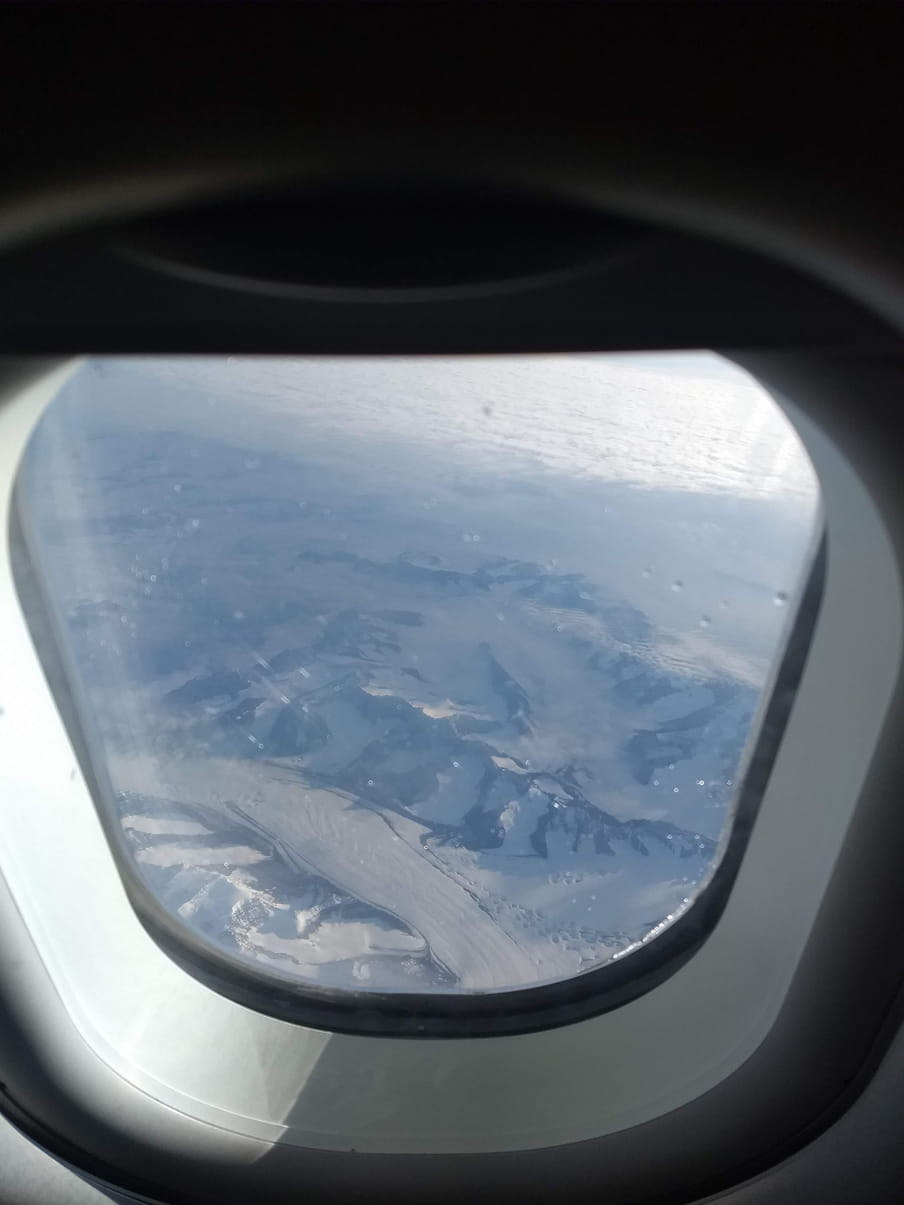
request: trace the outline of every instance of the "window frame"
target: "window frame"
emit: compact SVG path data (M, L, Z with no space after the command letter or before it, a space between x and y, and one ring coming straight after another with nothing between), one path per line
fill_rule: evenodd
M39 540L30 523L19 477L13 487L9 523L11 567L25 618L104 829L123 887L144 929L177 965L210 989L243 1006L284 1021L338 1033L385 1037L458 1039L522 1034L572 1024L622 1007L661 984L694 956L718 923L732 891L786 727L817 622L825 584L826 536L820 511L800 575L801 591L774 655L768 679L761 691L737 772L738 787L716 861L705 882L684 909L608 963L568 979L514 989L471 994L360 992L298 981L215 947L174 918L135 870L115 804L115 793L106 771L102 742L93 730L92 713L40 571Z
M71 1143L84 1163L99 1159L120 1168L146 1166L168 1193L194 1168L219 1200L238 1203L252 1191L279 1202L293 1200L300 1174L326 1177L334 1190L386 1169L385 1159L425 1157L443 1184L509 1181L512 1151L519 1151L519 1175L564 1173L556 1148L570 1143L570 1188L604 1157L609 1187L663 1174L695 1183L701 1152L718 1139L721 1162L742 1160L755 1121L779 1141L842 1101L875 1038L875 1008L899 969L893 957L875 969L877 984L856 1010L858 1040L825 1046L833 1017L848 1016L853 985L834 941L816 981L817 999L798 986L812 961L810 943L819 928L825 960L824 909L838 898L836 865L850 825L860 844L846 857L856 862L867 833L884 840L882 789L871 766L898 680L902 647L901 565L876 504L854 469L812 421L783 400L820 476L829 535L825 589L811 651L735 886L709 940L673 975L628 1006L571 1025L504 1037L414 1040L329 1033L278 1021L209 991L165 956L143 929L129 904L83 778L71 775L72 747L31 642L11 580L8 553L0 564L0 614L23 695L6 713L0 732L0 767L7 775L21 749L15 734L36 723L47 741L41 765L24 764L19 789L0 791L10 838L0 853L0 1009L8 1038L0 1052L4 1110L63 1152ZM0 413L0 478L8 482L33 424L65 375L65 369L16 394ZM66 894L86 860L110 915L75 915ZM780 1097L752 1089L765 1065L784 1087ZM56 857L33 858L50 833L57 842ZM810 793L786 807L802 780ZM862 895L857 920L873 901ZM671 1154L651 1161L651 1149Z

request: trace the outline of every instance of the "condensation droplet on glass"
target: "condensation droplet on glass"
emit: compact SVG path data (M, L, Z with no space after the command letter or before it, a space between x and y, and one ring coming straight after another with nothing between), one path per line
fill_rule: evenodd
M653 570L649 567L645 567L642 571L642 575L645 579L651 577Z
M697 785L701 787L705 786L705 782L703 779L699 779L695 781L697 781Z
M699 623L699 627L704 628L709 627L712 621L710 616L705 614L700 617Z
M237 620L242 620L246 617L242 610L237 610L233 612L233 618Z
M673 788L673 793L679 793L680 788L676 787Z
M182 485L177 483L173 485L173 491L177 493L180 493L182 489Z
M370 787L374 787L374 780L372 779L368 779L366 784Z
M194 518L190 520L192 529L198 529L201 523L200 519Z
M673 771L675 768L675 763L669 763L667 767L669 771Z
M774 595L773 602L775 606L784 606L788 599L788 594L783 591L779 591Z
M460 764L457 760L453 760L452 763L453 768L460 768Z
M684 588L684 584L682 580L678 579L672 583L671 588L672 592L679 592Z
M653 779L652 781L652 785L656 787L660 786L660 780L658 779Z
M504 622L506 616L501 612L497 612L496 619L500 622Z

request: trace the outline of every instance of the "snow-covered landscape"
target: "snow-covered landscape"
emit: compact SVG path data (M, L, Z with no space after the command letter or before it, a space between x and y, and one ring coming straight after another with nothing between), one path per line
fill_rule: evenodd
M31 443L20 483L37 537L38 557L74 657L135 869L176 917L215 944L295 981L378 991L484 992L564 979L619 956L688 904L717 864L750 735L812 553L819 497L812 471L787 420L754 383L715 355L589 356L438 360L113 360L86 362L49 410Z

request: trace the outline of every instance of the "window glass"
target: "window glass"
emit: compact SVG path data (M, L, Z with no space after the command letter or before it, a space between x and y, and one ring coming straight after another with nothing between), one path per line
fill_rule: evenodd
M104 765L128 866L180 924L212 945L295 982L366 991L455 994L499 991L568 979L622 956L686 910L719 864L757 717L810 564L818 513L818 485L797 437L777 406L749 377L714 354L426 359L125 359L86 361L45 414L30 443L18 485L23 524L85 708L86 734Z

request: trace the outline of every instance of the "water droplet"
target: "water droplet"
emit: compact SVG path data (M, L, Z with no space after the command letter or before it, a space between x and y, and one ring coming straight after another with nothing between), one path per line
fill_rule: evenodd
M684 584L682 580L678 579L673 582L670 589L674 592L679 592L684 588Z
M679 789L678 787L674 787L673 789L673 793L679 793Z
M240 621L245 618L244 612L240 610L233 611L233 618Z
M370 788L374 786L374 780L368 778L367 783L367 784Z
M660 780L658 779L653 779L652 781L652 785L658 787L660 784Z
M652 574L652 569L646 566L642 571L642 576L645 578L649 578Z
M705 785L705 783L703 779L698 779L697 781L697 785L701 787Z
M709 627L712 621L710 616L705 614L700 617L699 623L699 627L704 628Z
M177 483L173 485L173 491L177 493L180 493L182 489L182 485Z
M774 605L779 606L785 605L788 599L788 594L784 591L778 591L774 596L773 601Z

